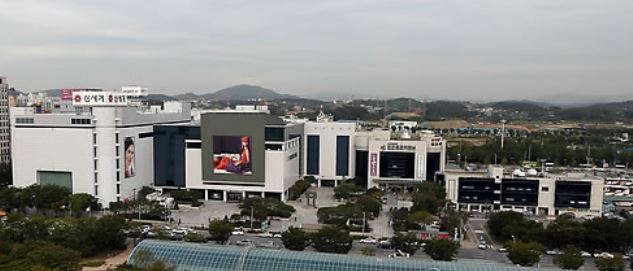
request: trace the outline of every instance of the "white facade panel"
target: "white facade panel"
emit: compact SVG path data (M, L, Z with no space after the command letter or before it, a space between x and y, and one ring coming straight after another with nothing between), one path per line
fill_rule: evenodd
M13 177L15 187L25 187L30 185L37 184L37 171L51 171L72 172L73 193L83 193L94 194L93 146L92 141L93 134L91 129L65 128L12 128L12 147L15 151L12 157Z

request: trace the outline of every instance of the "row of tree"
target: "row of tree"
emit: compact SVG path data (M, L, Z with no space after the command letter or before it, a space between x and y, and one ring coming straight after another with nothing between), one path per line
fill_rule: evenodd
M463 162L488 164L496 162L506 164L520 164L524 161L536 161L543 159L561 166L572 166L592 162L602 165L602 161L614 164L633 165L633 152L624 150L631 145L615 145L608 142L607 138L583 135L569 136L547 135L537 134L524 138L505 138L504 147L501 151L499 138L488 139L485 144L477 146L465 141L459 143L449 147L447 151L450 159L456 160L460 159ZM591 160L586 159L591 156Z
M581 249L590 253L602 252L606 251L620 255L633 248L633 220L622 221L615 219L597 218L583 222L576 221L564 216L559 217L545 228L542 223L527 219L520 213L510 211L491 214L487 224L490 234L497 240L506 243L509 250L508 258L514 263L526 266L530 266L539 262L541 253L547 248L560 250L564 253L555 257L555 262L561 267L567 269L576 269L584 264L584 259L581 254ZM610 259L598 259L595 263L599 266L620 266L624 262L620 256ZM620 269L603 269L607 270L622 270Z
M79 262L82 256L91 256L125 248L126 233L127 225L124 219L120 217L107 215L100 218L88 217L81 217L49 218L39 215L27 217L21 214L10 214L0 226L0 270L79 270Z
M41 214L58 215L66 213L71 213L75 216L81 216L88 212L101 209L96 199L91 195L85 193L71 194L69 190L60 186L50 185L41 186L39 185L32 185L24 188L8 187L0 187L0 209L25 213L29 209L33 209Z

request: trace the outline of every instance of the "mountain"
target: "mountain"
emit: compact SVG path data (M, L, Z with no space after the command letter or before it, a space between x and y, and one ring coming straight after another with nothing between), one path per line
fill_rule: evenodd
M200 96L196 94L189 92L190 93L180 94L173 96L174 99L179 100L195 100L199 98L200 98Z
M167 101L171 101L176 100L172 97L167 95L161 94L150 94L147 96L147 100L161 102Z
M206 100L226 100L241 101L253 99L265 99L269 100L280 99L298 99L299 97L292 95L281 94L273 90L264 88L259 86L246 85L238 85L222 89L216 92L203 95L199 96Z

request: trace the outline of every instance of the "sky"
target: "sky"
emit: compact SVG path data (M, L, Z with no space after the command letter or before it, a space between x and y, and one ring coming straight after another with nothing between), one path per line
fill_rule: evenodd
M112 89L129 84L147 86L151 93L176 94L188 92L207 93L238 84L251 84L305 97L351 97L376 98L404 96L418 98L465 100L493 100L516 99L548 100L583 97L591 99L633 99L633 0L315 0L135 1L63 1L0 0L0 75L6 76L11 86L24 91L58 88L97 88Z

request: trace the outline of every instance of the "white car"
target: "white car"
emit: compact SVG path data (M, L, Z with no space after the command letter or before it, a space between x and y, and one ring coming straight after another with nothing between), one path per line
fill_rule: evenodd
M278 233L274 233L276 234L273 234L272 238L282 238L282 234Z
M273 238L273 234L267 232L264 232L260 233L257 235L258 237L267 238Z
M478 243L478 248L482 250L486 250L487 249L487 245L482 243L480 243L479 245Z
M245 240L240 240L236 242L236 245L241 246L253 246L253 241L247 239Z
M508 251L508 249L504 247L502 247L498 249L498 252L503 253L509 252Z
M400 250L398 250L392 254L389 254L388 257L391 258L409 258L410 256L410 254L409 253L405 253Z
M238 228L237 228L233 230L231 234L232 235L238 235L240 236L245 234L243 230Z
M376 244L377 242L378 241L370 237L369 237L367 238L366 238L359 240L360 243L365 244Z
M585 251L581 251L581 256L587 258L588 258L592 257L591 253Z
M597 258L614 258L614 255L610 253L606 252L601 252L603 253L598 253L594 254L594 257Z

